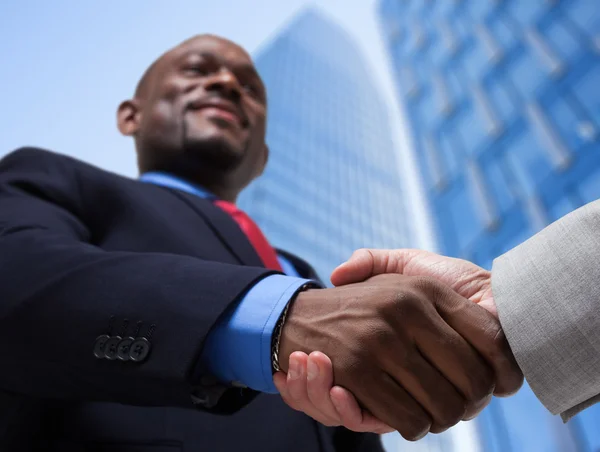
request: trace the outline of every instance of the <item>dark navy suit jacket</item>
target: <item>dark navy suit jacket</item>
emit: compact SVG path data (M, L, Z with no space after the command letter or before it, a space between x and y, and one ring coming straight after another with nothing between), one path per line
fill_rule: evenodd
M206 335L228 307L236 303L255 282L269 274L241 230L229 216L204 199L183 192L123 178L68 157L33 148L24 148L6 156L0 163L0 450L135 452L218 451L299 451L381 451L377 435L352 433L342 428L326 428L286 406L279 397L224 385L196 365ZM151 351L143 362L98 359L93 355L96 337L103 335L146 337ZM317 278L313 270L303 260L287 255L304 278Z

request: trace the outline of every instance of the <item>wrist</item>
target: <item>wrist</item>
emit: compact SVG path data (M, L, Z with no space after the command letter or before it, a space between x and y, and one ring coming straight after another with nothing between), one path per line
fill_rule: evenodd
M298 303L298 298L307 292L319 288L319 286L313 283L307 283L298 289L298 290L290 300L288 304L282 313L276 325L272 335L271 352L271 363L273 372L282 371L287 372L288 367L289 357L292 352L297 350L288 351L289 345L285 331L289 329L289 319L294 306ZM281 346L284 341L286 346Z

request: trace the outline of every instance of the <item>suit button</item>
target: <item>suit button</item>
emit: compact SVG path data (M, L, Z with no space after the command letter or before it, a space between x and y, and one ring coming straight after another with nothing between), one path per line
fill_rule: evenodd
M119 336L113 336L109 339L108 339L105 345L105 358L111 360L115 360L117 357L117 351L118 345L122 338Z
M105 347L106 343L110 338L110 336L106 335L100 335L102 336L98 336L94 344L94 348L93 352L95 357L99 359L101 359L105 358Z
M131 337L126 337L121 340L118 344L117 349L117 359L124 361L130 361L130 350L131 346L135 339Z
M192 403L195 405L199 405L204 407L208 407L209 398L208 394L199 388L195 388L197 389L191 394Z
M135 362L140 362L144 361L147 357L150 351L151 345L147 338L142 337L134 340L130 347L129 356L130 359Z

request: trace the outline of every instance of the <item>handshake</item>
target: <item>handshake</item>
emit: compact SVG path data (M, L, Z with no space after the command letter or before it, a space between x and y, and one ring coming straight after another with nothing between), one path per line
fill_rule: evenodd
M300 293L292 305L282 330L279 351L281 370L274 375L275 385L288 405L329 426L341 425L355 431L382 433L396 430L407 440L416 440L429 433L439 433L461 421L474 418L491 400L492 395L505 396L515 393L522 385L523 376L513 356L500 325L492 294L491 273L467 261L437 255L426 251L401 249L397 250L360 250L331 274L331 281L337 287L329 289L312 289Z

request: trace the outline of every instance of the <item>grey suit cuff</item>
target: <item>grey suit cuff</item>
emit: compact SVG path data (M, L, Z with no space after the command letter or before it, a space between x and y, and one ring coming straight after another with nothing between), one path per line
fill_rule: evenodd
M526 242L495 260L492 271L492 287L501 323L513 352L530 386L538 398L551 413L557 414L561 413L564 421L600 400L600 342L598 328L598 307L600 271L594 251L598 249L597 236L578 228L580 222L568 221L555 223Z

